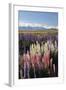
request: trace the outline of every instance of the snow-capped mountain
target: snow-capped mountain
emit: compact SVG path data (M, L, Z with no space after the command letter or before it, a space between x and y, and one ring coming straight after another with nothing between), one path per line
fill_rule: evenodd
M57 29L57 27L45 25L46 24L42 24L30 23L19 23L19 25L18 29L21 30L47 30L53 28L53 29Z

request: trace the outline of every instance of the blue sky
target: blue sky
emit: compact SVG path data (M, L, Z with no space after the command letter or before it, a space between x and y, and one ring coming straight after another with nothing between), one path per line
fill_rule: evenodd
M18 18L19 22L26 23L34 23L45 24L49 26L58 26L58 13L54 12L42 12L28 11L19 11L18 14Z

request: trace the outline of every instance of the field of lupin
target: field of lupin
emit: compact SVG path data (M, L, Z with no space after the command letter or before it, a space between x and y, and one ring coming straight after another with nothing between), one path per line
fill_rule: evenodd
M50 29L52 30L29 30L25 31L25 30L18 31L19 41L18 40L19 48L19 79L34 78L38 78L53 77L58 77L58 30Z

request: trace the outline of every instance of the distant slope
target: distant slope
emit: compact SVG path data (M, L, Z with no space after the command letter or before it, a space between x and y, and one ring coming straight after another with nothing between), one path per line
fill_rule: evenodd
M24 26L22 27L17 28L20 30L47 30L47 28L43 27L29 27L31 26L25 27Z

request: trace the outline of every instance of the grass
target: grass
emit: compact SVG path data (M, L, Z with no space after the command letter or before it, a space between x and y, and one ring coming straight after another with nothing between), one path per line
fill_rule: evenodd
M53 35L51 34L57 35L58 34L58 30L55 30L51 29L49 30L19 30L18 33L21 34L38 34L42 35L45 34L46 35L50 34Z

